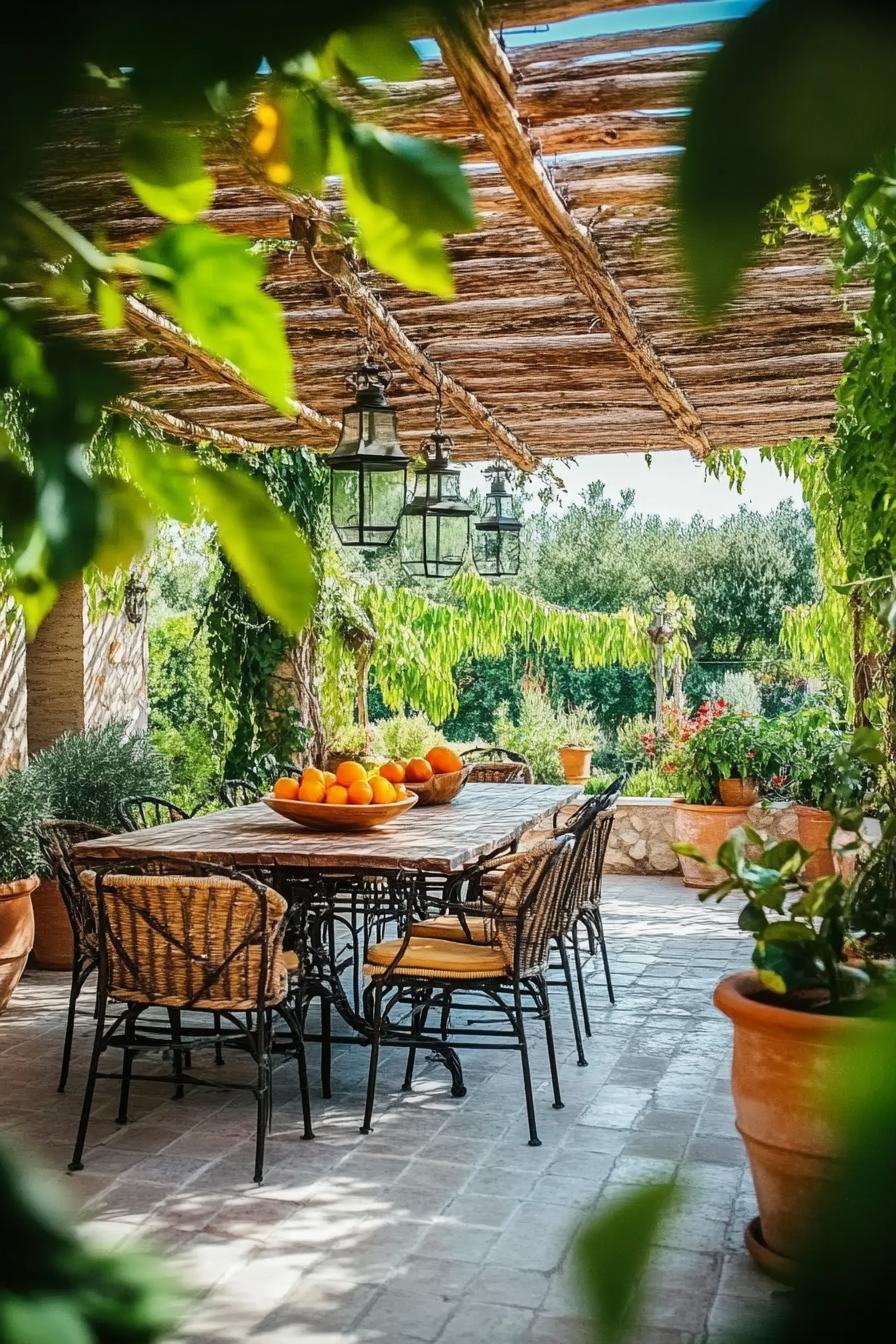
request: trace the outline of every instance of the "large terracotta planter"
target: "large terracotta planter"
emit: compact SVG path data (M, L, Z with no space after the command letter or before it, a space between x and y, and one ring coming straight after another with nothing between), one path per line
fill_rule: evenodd
M707 856L714 856L731 831L745 824L749 810L747 806L700 805L675 801L673 807L675 840L691 843ZM714 885L724 879L726 874L714 865L703 865L696 860L683 855L678 855L685 886L703 889Z
M60 893L58 883L54 880L42 880L32 896L34 910L35 932L33 954L34 965L43 970L71 970L73 958L73 946L71 924Z
M800 845L812 854L804 869L804 874L810 881L823 876L832 875L835 871L834 859L829 844L829 837L833 823L832 815L827 810L796 804L794 808L798 821L798 835Z
M752 778L731 778L719 780L718 789L721 802L724 806L749 807L754 805L758 802L759 792L757 780Z
M846 1056L870 1025L867 1019L823 1015L768 1003L756 974L747 972L726 977L715 989L714 1005L734 1023L732 1085L737 1127L747 1150L759 1207L759 1228L752 1224L747 1229L746 1246L762 1266L780 1280L789 1281L821 1196L838 1174L838 1134L832 1098Z
M569 745L557 749L564 772L565 779L568 784L584 784L590 776L591 770L592 749Z
M0 1012L6 1007L24 971L34 940L34 917L32 905L32 893L38 885L38 877L31 876L14 882L0 884Z

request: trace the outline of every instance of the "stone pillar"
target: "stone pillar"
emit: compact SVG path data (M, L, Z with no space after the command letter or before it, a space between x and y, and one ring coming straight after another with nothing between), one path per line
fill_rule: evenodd
M64 732L99 726L114 719L123 720L136 731L144 729L147 721L147 661L145 619L135 626L122 614L106 613L91 621L83 582L79 578L65 585L53 610L47 615L27 650L28 744L31 754L43 749Z
M0 598L0 772L24 766L27 761L27 700L24 626L20 617L16 616L7 627L9 611Z

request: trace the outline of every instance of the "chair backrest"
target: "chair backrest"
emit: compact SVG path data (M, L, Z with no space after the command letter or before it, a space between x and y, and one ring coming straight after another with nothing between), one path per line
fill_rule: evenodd
M472 768L467 778L467 783L516 783L531 784L533 780L532 769L524 756L497 746L487 746L470 749L462 754L463 764L470 764Z
M61 896L72 927L76 951L80 951L96 932L95 909L81 886L78 874L78 867L73 854L73 847L81 842L108 836L110 832L91 823L64 819L46 819L37 823L36 830L39 846L52 875L58 882Z
M542 972L546 969L552 940L567 929L572 905L571 879L576 840L572 835L562 834L550 838L515 858L505 866L500 883L489 896L495 907L495 934L508 963L517 978Z
M604 861L615 816L613 809L596 809L584 821L577 832L573 832L575 839L575 855L572 863L571 890L571 910L573 922L582 909L596 909L600 902Z
M101 983L105 994L120 1001L183 1008L204 1008L219 1011L257 1011L281 1002L286 992L287 976L282 952L287 904L282 896L246 875L226 875L205 865L177 865L192 870L163 873L111 865L93 875L99 933Z
M303 772L303 767L292 762L281 762L277 764L275 778L286 777L291 777L297 779L301 779Z
M227 808L246 806L258 802L262 795L263 790L249 780L241 779L223 780L219 795Z
M117 806L117 814L124 828L130 832L154 826L188 819L189 813L172 802L149 795L133 795L121 799Z

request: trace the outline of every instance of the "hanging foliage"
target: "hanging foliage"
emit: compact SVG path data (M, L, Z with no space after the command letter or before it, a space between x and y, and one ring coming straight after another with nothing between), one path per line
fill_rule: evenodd
M368 666L386 705L397 713L407 705L440 724L458 709L458 696L454 673L463 658L501 657L511 646L531 652L550 648L579 668L614 666L650 666L653 651L646 629L650 617L627 608L615 613L574 611L557 607L508 587L490 584L472 572L461 572L447 586L449 602L434 602L417 591L374 584L357 585L354 607L365 614L374 633ZM332 630L325 641L323 701L328 724L341 727L351 720L352 657ZM670 608L680 615L670 652L686 663L691 655L687 635L693 631L693 609L689 601L669 595Z

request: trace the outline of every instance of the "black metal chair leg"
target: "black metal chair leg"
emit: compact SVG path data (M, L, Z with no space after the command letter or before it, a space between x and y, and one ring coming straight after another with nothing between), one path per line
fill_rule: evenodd
M127 1012L124 1027L126 1044L123 1053L123 1060L119 1101L119 1110L116 1119L116 1123L122 1125L126 1124L128 1120L128 1105L133 1061L137 1052L130 1045L134 1035L134 1027L137 1015L135 1011L129 1008Z
M587 1003L585 983L578 937L578 924L573 926L572 935L573 954L582 1014L582 1024L585 1036L590 1038L592 1034L590 1020Z
M365 992L365 1007L372 1007L372 1011L367 1014L371 1026L370 1047L370 1058L364 1116L360 1132L365 1135L370 1133L377 1077L381 1030L382 990L379 984L375 981Z
M94 967L92 963L86 967L76 957L73 962L71 983L67 1018L58 1088L59 1093L65 1091L70 1065L77 1002L84 985ZM94 1010L94 1018L98 1014Z
M280 1012L287 1023L295 1046L299 1079L303 1121L302 1139L314 1139L312 1124L309 1082L301 1016L290 1007L281 1006Z
M586 1067L588 1062L584 1054L581 1031L578 1018L575 990L573 984L568 952L565 945L565 940L559 936L556 941L567 990L573 1029L577 1052L577 1062L579 1067Z
M93 1046L89 1065L84 1097L78 1131L72 1159L68 1169L73 1172L83 1170L82 1158L86 1140L100 1057L103 1051L105 1023L105 996L99 1005Z
M597 931L597 936L600 948L609 999L611 1004L615 1005L615 996L612 981L602 918L598 910L594 911Z
M184 1097L183 1073L183 1052L181 1044L181 1014L179 1009L169 1008L168 1013L172 1039L172 1052L174 1069L175 1087L174 1099L179 1100Z
M271 1081L271 1065L269 1043L269 1033L264 1020L265 1015L260 1012L257 1045L257 1085L256 1094L257 1110L254 1182L260 1185L263 1181L263 1174L265 1143L269 1120Z
M533 1091L524 1020L519 984L514 983L514 1023L520 1050L529 1134L528 1146L542 1146L537 1133Z
M224 1063L222 1040L217 1039L215 1043L215 1064L221 1067ZM215 1033L219 1038L222 1028L222 1021L220 1013L213 1013L213 1025Z
M550 1073L554 1098L553 1109L562 1109L564 1105L561 1095L549 997L546 985L543 979L537 987L537 991L540 1001L545 1031Z
M425 1030L430 1007L431 992L427 991L421 994L420 1000L416 1002L412 1014L412 1033L416 1036L422 1035ZM402 1091L408 1091L412 1090L413 1073L416 1055L416 1046L410 1045L408 1052L408 1056L404 1080L402 1084Z

